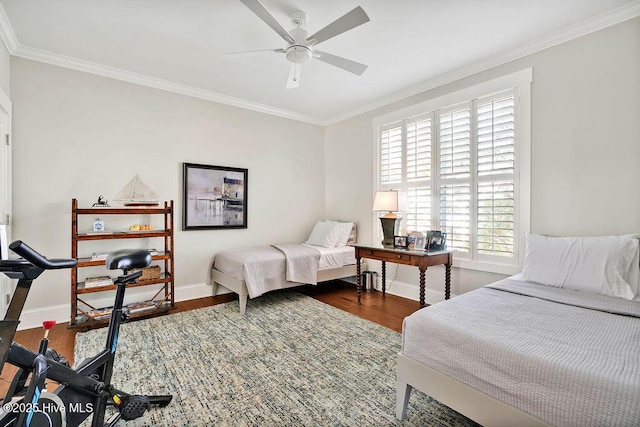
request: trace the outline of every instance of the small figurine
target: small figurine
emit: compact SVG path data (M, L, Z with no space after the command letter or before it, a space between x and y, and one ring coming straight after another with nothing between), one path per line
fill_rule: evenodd
M108 200L106 199L101 195L98 197L98 201L91 206L94 207L110 207L108 204Z

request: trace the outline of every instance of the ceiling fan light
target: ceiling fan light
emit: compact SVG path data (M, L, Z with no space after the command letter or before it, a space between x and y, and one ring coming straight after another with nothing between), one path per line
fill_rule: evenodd
M286 49L286 58L291 62L295 64L302 64L306 63L310 61L312 57L312 52L308 47L300 45L293 45Z

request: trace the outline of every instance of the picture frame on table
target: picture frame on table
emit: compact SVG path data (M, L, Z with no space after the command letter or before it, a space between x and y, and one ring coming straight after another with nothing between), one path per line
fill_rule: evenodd
M394 236L394 248L399 249L406 249L407 247L407 236Z
M432 252L438 251L442 251L446 249L446 233L437 230L427 231L427 251Z
M414 250L420 251L424 251L426 246L426 237L424 236L416 236L414 244Z
M183 163L183 230L216 229L247 228L247 195L248 169L189 163Z

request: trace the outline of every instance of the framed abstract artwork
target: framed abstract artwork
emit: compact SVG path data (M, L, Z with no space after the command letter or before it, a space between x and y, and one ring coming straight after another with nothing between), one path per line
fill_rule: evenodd
M183 213L182 230L247 228L247 186L248 170L240 168L208 165L189 163L183 163Z

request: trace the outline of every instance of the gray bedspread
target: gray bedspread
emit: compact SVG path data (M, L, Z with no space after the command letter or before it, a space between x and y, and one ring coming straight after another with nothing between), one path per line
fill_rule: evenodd
M418 311L405 319L403 329L403 354L556 426L640 426L640 302L588 294L508 279Z

